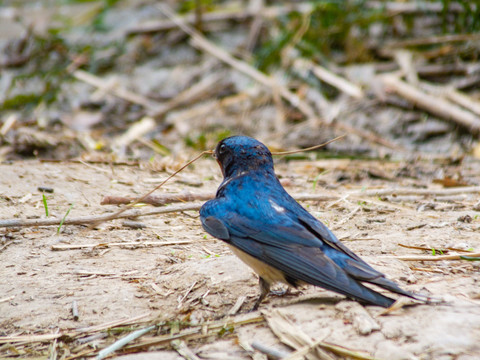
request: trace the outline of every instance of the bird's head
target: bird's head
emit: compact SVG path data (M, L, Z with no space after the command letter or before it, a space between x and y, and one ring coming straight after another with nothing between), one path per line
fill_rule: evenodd
M273 172L273 161L271 153L265 145L255 139L245 136L232 136L234 137L229 137L219 142L214 151L214 156L217 160L221 168L223 174L226 179L241 173L260 169Z

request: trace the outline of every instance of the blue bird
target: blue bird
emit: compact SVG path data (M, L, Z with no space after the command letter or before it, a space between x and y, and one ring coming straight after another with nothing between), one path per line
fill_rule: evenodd
M271 284L279 281L295 287L303 283L312 284L339 293L363 303L387 307L391 306L394 300L363 285L362 282L373 284L395 293L418 299L419 296L404 290L374 269L339 241L331 231L293 199L281 185L275 174L271 153L265 145L255 139L244 136L233 136L219 142L214 152L214 156L220 165L224 178L217 191L215 199L205 202L200 211L200 216L203 227L209 234L224 241L236 255L254 270L259 275L260 295L253 309L257 309L261 302L269 292Z

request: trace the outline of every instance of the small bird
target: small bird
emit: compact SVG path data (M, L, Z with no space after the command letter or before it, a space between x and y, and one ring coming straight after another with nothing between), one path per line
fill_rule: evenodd
M391 306L394 300L363 285L362 282L373 284L390 291L419 300L420 296L401 289L396 283L385 278L383 274L375 270L339 241L329 229L294 200L281 185L275 174L271 153L265 145L255 139L244 136L233 136L219 142L213 154L219 163L224 179L217 190L216 197L203 205L200 211L200 216L203 227L209 234L224 241L236 255L254 270L259 275L260 295L254 306L253 311L257 308L268 293L273 283L280 282L296 287L303 283L310 284L345 295L360 302L385 307Z

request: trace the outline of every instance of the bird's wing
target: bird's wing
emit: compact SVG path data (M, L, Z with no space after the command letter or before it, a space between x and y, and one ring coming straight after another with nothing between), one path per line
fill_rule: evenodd
M383 274L373 268L336 238L334 234L322 223L316 219L311 215L308 212L307 215L303 214L298 216L298 220L310 233L319 238L326 244L329 246L324 248L328 255L334 257L336 256L344 269L346 271L351 275L360 280L369 281L383 276Z
M419 296L402 289L394 282L385 278L384 274L374 269L337 239L333 233L322 223L305 210L299 204L298 206L304 211L294 211L298 215L297 219L308 231L319 238L329 246L324 247L324 252L338 264L344 271L357 280L371 283L396 293L422 300Z
M266 221L266 217L259 217L255 219L248 218L237 213L229 213L225 211L215 214L210 210L201 212L202 223L207 231L212 235L221 239L259 260L283 272L290 279L299 280L352 297L358 300L382 306L389 306L393 301L389 298L377 293L362 285L346 272L322 251L322 241L302 226L294 222L287 216L282 217L283 222L272 224Z

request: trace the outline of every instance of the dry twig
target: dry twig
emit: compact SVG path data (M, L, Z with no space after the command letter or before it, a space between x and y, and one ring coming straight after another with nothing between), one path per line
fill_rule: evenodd
M182 192L181 193L173 194L149 195L142 200L142 203L159 206L171 203L179 202L183 202L200 201L209 200L215 197L215 192L204 193L200 193ZM102 200L100 204L103 205L113 205L128 204L137 199L136 197L109 196L105 196Z
M82 70L75 70L72 74L75 78L88 84L103 90L109 92L118 97L127 101L143 106L147 109L154 112L158 107L157 103L143 96L125 89L122 87L110 84L103 79L96 76L92 74Z
M330 351L338 355L355 359L374 360L372 357L346 348L341 346L320 341L315 342L306 334L289 320L280 310L276 309L266 314L268 324L274 333L279 337L282 342L291 347L298 350L303 350L304 347L308 346L308 349L313 351L316 350L316 357L311 357L307 354L306 359L334 359L323 350L327 350ZM317 347L313 347L314 343L318 345Z
M361 88L355 84L340 76L333 73L329 70L321 66L315 64L309 61L304 59L299 58L294 61L294 66L303 69L311 70L319 79L325 82L354 98L360 99L364 97L364 94Z
M456 248L452 248L440 249L426 247L420 246L412 246L404 244L398 243L397 245L401 247L414 249L421 250L431 251L434 250L435 252L439 252L440 254L447 253L450 251L456 251L460 252L471 253L471 251L467 250L460 249Z
M133 218L141 216L148 216L176 212L195 210L199 210L203 203L189 203L187 204L173 205L147 211L143 212L136 209L114 214L106 214L94 216L86 216L74 218L66 218L62 225L79 225L98 224L98 223L115 219L126 218ZM26 227L59 225L62 219L58 218L49 218L47 219L18 219L0 220L0 227Z
M162 246L181 245L193 243L197 243L201 240L186 240L184 241L180 240L178 241L156 241L134 242L108 243L84 244L60 245L52 245L51 249L54 251L71 250L75 250L89 248L107 248L111 247L134 246L139 247Z
M286 359L288 356L288 354L284 352L265 345L261 343L258 341L253 341L251 345L252 348L266 355L267 355L268 359L275 359L273 360Z
M172 346L181 356L187 360L202 360L189 348L184 340L178 340L178 339L172 341Z
M130 351L146 348L152 346L160 346L170 344L172 340L181 339L191 339L208 337L222 329L241 326L254 323L259 323L264 321L263 316L259 316L255 313L251 313L246 316L242 316L242 319L238 320L230 321L223 320L208 324L208 323L195 327L187 329L175 334L161 335L154 338L138 344L126 347Z
M150 315L149 313L144 314L130 318L112 321L110 322L93 326L72 331L72 332L34 335L24 335L4 336L0 336L0 344L11 343L16 343L27 342L31 343L36 342L46 342L54 340L59 338L63 336L74 337L83 336L86 334L92 334L90 333L101 331L118 326L123 325L134 323Z
M459 125L468 129L477 135L480 134L480 118L450 102L437 96L430 95L407 83L392 75L384 75L382 78L383 83L390 89L417 106L435 115L450 121L452 121Z
M450 255L428 256L388 256L388 258L392 258L401 260L406 261L432 261L455 260L465 260L462 258L469 257L473 258L478 257L480 257L480 252L473 253L469 252L467 256L467 254L454 254Z
M122 338L111 345L104 349L99 352L95 359L97 360L101 360L105 358L114 352L120 349L129 343L149 332L156 328L156 325L153 325L146 328L135 331Z

